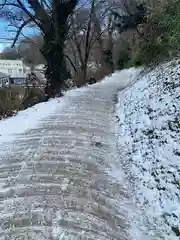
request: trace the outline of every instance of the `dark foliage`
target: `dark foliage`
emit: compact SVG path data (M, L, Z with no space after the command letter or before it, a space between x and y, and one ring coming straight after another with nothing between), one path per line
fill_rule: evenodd
M147 20L146 16L147 10L146 6L144 4L140 4L136 6L136 12L134 13L129 12L131 11L127 11L127 15L121 15L117 12L112 10L112 13L114 17L114 24L115 26L118 30L120 34L123 32L124 32L131 29L135 29L138 25L146 22Z

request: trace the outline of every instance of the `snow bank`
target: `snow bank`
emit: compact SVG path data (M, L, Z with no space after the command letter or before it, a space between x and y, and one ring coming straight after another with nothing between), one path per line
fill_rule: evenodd
M126 174L132 184L134 199L136 206L136 211L132 225L132 235L134 240L147 239L154 240L159 239L172 240L176 240L180 238L180 64L176 61L159 66L154 70L143 76L140 75L137 82L118 94L119 102L116 109L117 129L116 129L119 145L119 149L121 153L121 158L124 163Z
M78 89L74 89L67 92L64 92L64 96L65 97L61 98L52 99L47 102L39 103L34 106L22 111L20 111L14 116L0 121L0 143L10 141L14 141L19 133L20 134L21 134L31 129L38 127L38 126L44 118L51 117L55 112L58 107L58 111L60 107L62 110L66 105L68 102L68 98L74 96L74 97L79 96L79 95L84 93L85 89L85 86L84 88Z
M16 134L20 134L34 127L44 118L49 116L54 112L61 102L61 106L63 102L59 99L53 99L47 102L40 103L32 107L25 110L19 112L14 116L0 121L0 143L5 141L14 140L14 138Z

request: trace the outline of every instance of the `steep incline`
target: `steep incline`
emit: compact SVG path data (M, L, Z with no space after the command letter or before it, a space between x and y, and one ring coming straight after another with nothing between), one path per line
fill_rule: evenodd
M119 101L117 105L117 135L119 142L119 147L121 162L124 162L123 166L126 166L126 171L133 184L132 189L134 189L134 199L136 203L136 210L134 220L132 223L132 228L134 240L180 240L180 77L180 65L179 60L174 60L170 62L162 64L145 74L144 76L140 75L138 81L130 87L119 93Z

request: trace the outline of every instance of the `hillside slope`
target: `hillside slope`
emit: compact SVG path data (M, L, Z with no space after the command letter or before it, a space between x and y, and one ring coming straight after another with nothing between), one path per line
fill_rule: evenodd
M172 240L176 240L180 238L180 65L177 61L159 66L154 70L143 76L139 75L138 81L133 85L118 94L118 103L116 108L117 130L116 128L119 145L120 157L124 163L124 167L128 177L132 183L136 212L134 216L134 221L132 225L132 232L135 239L149 239L154 240L159 239Z

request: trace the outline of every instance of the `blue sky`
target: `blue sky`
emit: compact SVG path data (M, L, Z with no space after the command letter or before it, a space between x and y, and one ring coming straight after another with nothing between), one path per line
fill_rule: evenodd
M13 39L16 33L11 31L16 29L13 27L8 26L10 22L7 20L5 19L12 19L21 15L23 13L16 9L17 8L9 9L5 8L7 9L2 8L4 9L0 9L0 51L2 51L4 47L6 47L11 46L12 42L11 38L12 39ZM35 34L34 29L25 29L23 32L26 36L30 34ZM5 1L1 0L0 1L0 3L3 3ZM23 36L21 34L21 40ZM12 20L15 21L15 20L16 19ZM18 23L18 21L15 22ZM8 41L7 39L8 37Z
M10 42L9 42L6 44L4 39L1 39L7 37L11 37L11 33L8 33L6 29L7 29L8 24L3 21L1 21L0 24L0 51L2 51L4 46L9 45Z
M9 27L8 28L8 23L0 22L0 52L6 47L10 47L12 43L12 40L9 39L13 39L15 35L15 34L16 33L9 31L13 29ZM37 34L37 30L30 28L32 29L28 28L27 28L23 30L23 34L26 36L30 35L34 35ZM20 39L24 38L23 37L21 34ZM7 37L8 39L8 40L6 39Z
M0 52L6 47L10 47L12 43L12 40L9 39L13 39L15 35L15 34L16 33L11 31L16 29L15 28L8 26L9 22L0 17ZM27 36L30 35L35 35L37 32L38 31L32 28L27 28L23 30L23 34ZM23 37L21 34L20 38L22 39ZM9 40L6 39L8 38Z

